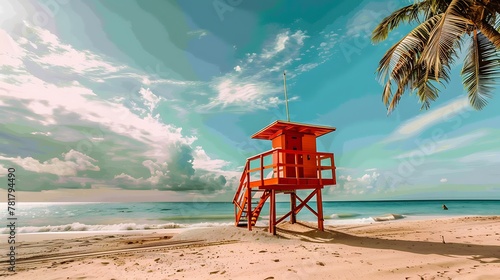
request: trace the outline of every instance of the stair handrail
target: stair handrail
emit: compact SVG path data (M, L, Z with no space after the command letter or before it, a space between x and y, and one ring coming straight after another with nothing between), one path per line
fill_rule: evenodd
M249 161L247 160L245 167L243 171L240 179L240 183L238 188L233 199L233 203L238 204L239 204L240 196L242 189L244 189L245 181L247 177L246 174L248 172L249 166ZM248 181L247 183L249 183Z

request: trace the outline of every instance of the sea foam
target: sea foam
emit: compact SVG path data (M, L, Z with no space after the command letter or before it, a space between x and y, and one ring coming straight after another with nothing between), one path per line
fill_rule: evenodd
M102 231L107 232L139 230L149 230L166 229L181 228L204 227L211 227L231 225L234 223L224 223L206 222L191 224L166 223L162 224L146 224L126 223L103 225L89 225L76 222L75 223L62 225L51 226L51 225L38 227L34 226L19 227L16 233L32 233L55 232L71 232L94 231ZM1 230L1 234L8 234L8 228Z
M360 214L356 213L335 213L331 215L330 214L330 219L346 219L360 216Z
M393 220L402 219L406 217L404 215L396 214L385 214L387 215L377 216L379 217L374 217L373 220L378 222L383 221L389 221Z

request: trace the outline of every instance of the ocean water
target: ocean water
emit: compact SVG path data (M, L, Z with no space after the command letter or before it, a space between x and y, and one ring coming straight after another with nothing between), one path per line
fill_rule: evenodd
M234 205L229 202L200 202L196 203L184 202L152 202L148 203L17 203L16 208L16 222L18 233L81 231L114 231L147 230L186 227L207 227L234 224ZM500 215L500 200L420 200L416 201L369 201L347 202L323 202L325 225L376 223L374 218L391 214L403 220L414 219L426 219L442 217L482 215ZM314 215L304 207L298 216L298 220L311 221L316 221ZM259 218L258 225L263 226L267 225L269 209L266 203ZM277 202L277 216L286 212L290 207L288 202ZM7 222L7 207L5 203L1 203L6 211L0 211L0 219ZM449 210L442 210L442 204L446 204ZM314 201L310 207L317 209ZM7 233L5 226L0 233Z

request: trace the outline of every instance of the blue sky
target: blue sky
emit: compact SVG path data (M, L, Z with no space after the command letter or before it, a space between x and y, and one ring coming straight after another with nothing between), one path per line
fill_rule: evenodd
M439 100L433 103L430 110L421 111L416 96L406 95L393 113L388 116L381 100L382 87L375 72L379 60L388 48L411 28L406 26L392 32L387 40L377 45L371 44L369 36L376 23L396 8L407 5L409 1L316 1L314 7L305 1L269 1L257 3L245 0L183 1L3 1L0 5L0 115L0 176L5 178L8 167L16 168L19 201L231 201L247 157L270 149L270 142L250 139L251 135L277 119L286 120L282 74L286 70L291 121L333 126L338 130L318 139L318 150L335 153L338 184L325 190L325 200L500 198L499 174L500 166L500 144L499 87L489 104L482 112L470 109L459 75L461 64L452 69L453 79L441 91Z

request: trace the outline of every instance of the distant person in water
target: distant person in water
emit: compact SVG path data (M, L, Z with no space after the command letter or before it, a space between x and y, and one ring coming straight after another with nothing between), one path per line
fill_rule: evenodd
M444 203L442 206L443 210L448 210L448 208Z

